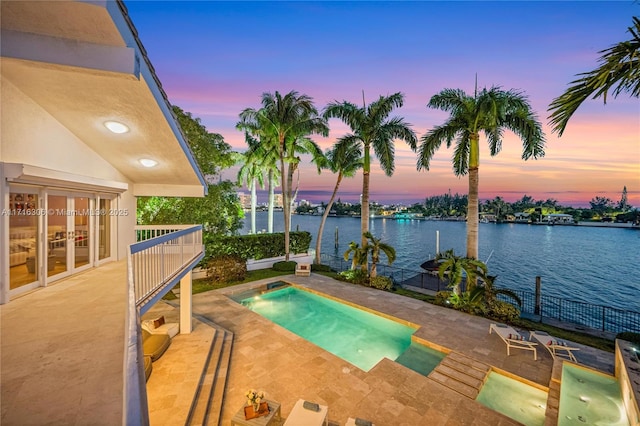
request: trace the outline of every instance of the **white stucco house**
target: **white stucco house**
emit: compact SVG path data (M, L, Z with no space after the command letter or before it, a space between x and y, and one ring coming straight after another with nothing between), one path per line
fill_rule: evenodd
M123 263L121 282L104 283L122 291L122 316L126 329L122 345L122 422L128 424L145 423L144 378L140 368L139 315L178 282L190 286L190 270L202 257L201 226L177 227L136 232L136 197L152 195L201 197L206 194L207 186L173 114L170 105L123 3L119 1L1 1L1 26L0 219L0 305L8 308L19 299L24 299L81 273L93 273L100 280L100 269L115 262ZM181 333L190 332L189 299L180 317ZM2 323L2 338L11 342L11 320ZM158 240L135 241L167 233ZM22 367L3 362L3 370ZM18 403L7 410L22 409ZM2 383L4 398L8 383ZM164 265L162 271L154 269L160 264ZM12 319L21 313L12 311Z

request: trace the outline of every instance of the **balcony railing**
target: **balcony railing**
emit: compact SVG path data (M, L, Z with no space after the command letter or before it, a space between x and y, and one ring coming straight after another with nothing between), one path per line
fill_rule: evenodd
M136 243L130 245L128 255L128 306L125 336L126 343L125 354L123 410L123 425L148 425L149 421L143 360L142 339L139 326L140 316L183 278L204 256L202 241L202 226L173 225L169 226L136 226Z

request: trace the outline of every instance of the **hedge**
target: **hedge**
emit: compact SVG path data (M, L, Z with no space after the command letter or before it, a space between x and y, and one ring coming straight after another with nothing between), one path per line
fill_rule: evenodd
M281 256L285 256L284 245L284 233L273 233L269 234L256 234L237 236L230 236L216 237L205 234L204 242L205 246L205 261L207 262L211 259L220 256L235 256L245 260L254 259L256 260ZM310 233L306 231L298 231L294 232L290 232L290 254L307 253L311 242L312 237Z

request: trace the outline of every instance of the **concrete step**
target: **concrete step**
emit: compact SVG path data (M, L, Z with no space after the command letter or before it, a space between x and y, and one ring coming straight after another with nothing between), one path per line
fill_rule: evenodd
M452 352L446 356L428 377L437 382L471 399L475 399L479 392L490 370L490 366L472 359L462 354L456 352Z
M428 377L429 378L471 399L475 399L478 393L478 389L456 380L446 375L440 373L436 370L432 371Z
M208 410L208 403L213 387L213 382L222 350L224 339L224 333L216 329L216 331L204 366L203 371L190 408L185 424L187 426L201 426L205 424L205 420Z
M220 421L222 405L225 391L233 342L233 333L217 325L206 318L195 315L199 321L215 329L215 335L201 378L198 388L194 397L190 411L184 426L197 426L218 425Z
M225 330L223 340L223 346L217 369L213 387L209 402L209 407L205 421L205 424L210 425L219 425L224 399L226 383L227 381L234 336L231 332Z

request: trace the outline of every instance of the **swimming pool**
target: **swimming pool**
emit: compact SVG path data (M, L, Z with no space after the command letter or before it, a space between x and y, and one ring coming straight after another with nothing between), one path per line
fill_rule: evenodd
M493 371L492 370L475 400L486 406L528 426L541 426L545 424L546 405L548 396L548 392Z
M595 371L564 363L563 366L560 393L558 420L558 426L581 425L629 426L629 423L621 397L619 383L615 378Z
M395 360L410 346L414 328L400 323L295 287L284 288L245 298L240 303L257 313L311 342L353 364L363 370L368 371L384 357Z

